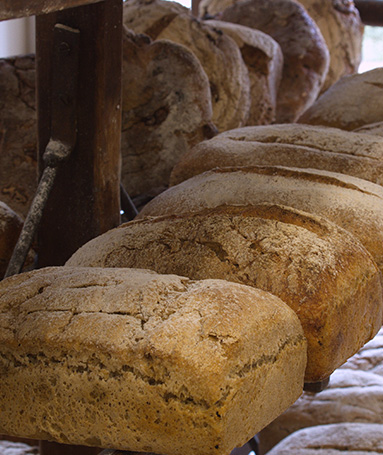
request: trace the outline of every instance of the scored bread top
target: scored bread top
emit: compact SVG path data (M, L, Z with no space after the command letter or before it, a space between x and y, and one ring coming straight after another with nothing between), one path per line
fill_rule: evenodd
M258 204L266 202L285 205L327 218L355 235L372 255L380 268L383 269L383 233L381 228L383 224L383 187L371 182L343 174L320 170L279 167L273 166L251 166L246 167L238 167L216 168L191 178L163 192L147 204L138 215L139 219L149 216L154 216L195 212L205 208L212 208L223 204L234 205Z

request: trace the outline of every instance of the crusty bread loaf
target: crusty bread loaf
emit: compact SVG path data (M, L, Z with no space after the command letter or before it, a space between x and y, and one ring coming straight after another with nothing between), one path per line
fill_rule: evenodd
M378 455L382 453L383 449L383 424L361 423L338 423L340 424L323 425L307 428L294 433L274 447L267 455L310 455L314 453L317 455L337 455L345 452L354 455Z
M343 76L355 73L357 72L361 59L363 34L364 28L357 8L356 8L353 0L342 2L331 0L299 0L311 17L317 24L325 40L329 50L330 56L330 64L328 73L324 84L322 88L322 92L326 90Z
M2 279L6 271L8 264L22 228L23 222L20 216L19 216L4 203L0 201L0 279Z
M352 370L358 370L365 371L379 375L383 377L383 329L381 329L377 335L368 343L356 354L349 359L341 368Z
M250 85L248 71L244 63L239 49L235 42L228 36L192 16L190 10L176 3L162 0L129 0L124 3L124 24L137 33L144 33L150 36L153 40L166 39L185 46L194 53L199 60L209 79L211 92L213 111L213 122L217 127L219 131L223 131L245 125L249 114L250 104Z
M306 356L306 344L299 320L291 309L276 297L256 289L220 280L195 281L172 275L162 276L150 271L140 270L55 267L30 272L3 280L0 284L0 407L1 411L0 432L61 442L171 455L183 453L189 455L218 454L227 455L236 446L244 443L297 399L302 390Z
M316 99L324 82L328 71L330 58L326 44L320 30L304 8L299 2L292 0L242 0L226 8L220 16L221 20L238 24L260 30L268 34L278 42L282 50L284 61L282 79L278 93L277 122L283 123L295 121Z
M383 424L383 377L363 371L338 369L331 376L329 385L325 390L317 394L305 392L292 406L260 432L259 436L260 448L260 455L263 455L282 440L291 434L303 428L334 423L351 422L376 423Z
M381 136L383 136L383 120L382 122L378 122L366 125L363 126L355 129L354 132L361 133L371 134Z
M279 297L298 313L308 342L308 364L305 377L306 382L315 382L327 377L376 334L382 323L382 293L379 270L369 254L353 235L324 219L290 208L269 204L244 207L223 206L187 215L160 217L132 222L110 231L87 243L74 254L67 264L73 266L118 267L141 267L155 270L160 273L174 273L195 279L219 278L254 286L268 291Z
M215 20L209 20L207 24L217 29L222 31L233 39L239 47L244 62L249 72L250 90L250 95L251 101L250 110L246 125L258 125L274 123L276 119L277 95L282 76L283 62L283 55L279 44L270 36L258 30L227 22Z
M35 88L35 60L33 56L21 56L13 58L0 59L0 199L22 216L26 216L37 186L37 150Z
M326 127L295 124L285 124L240 128L222 133L210 140L202 142L193 148L190 152L183 156L173 169L170 179L172 185L176 184L193 176L215 167L234 166L269 165L285 166L320 169L351 175L383 185L383 141L380 137L362 133L346 132L339 129Z
M123 35L122 110L122 142L121 147L122 159L121 180L131 197L152 191L158 191L167 187L171 170L180 157L194 145L203 140L213 137L217 131L212 122L212 108L209 81L198 59L186 48L170 41L160 40L153 42L148 36L137 35L125 28Z
M163 192L144 207L137 218L199 211L204 208L212 208L223 204L234 205L260 204L265 202L288 206L327 218L355 235L372 255L381 271L383 271L383 188L379 185L360 179L342 174L325 171L292 168L256 166L258 167L216 168L187 180Z
M339 128L346 130L353 130L364 125L382 121L383 119L383 68L378 68L367 72L343 77L318 98L318 100L297 120L301 123L316 125L322 125Z

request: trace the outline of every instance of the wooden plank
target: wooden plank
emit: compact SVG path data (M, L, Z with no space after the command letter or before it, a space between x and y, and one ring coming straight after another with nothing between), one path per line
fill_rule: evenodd
M383 26L383 2L378 0L355 0L355 5L359 11L362 21L365 25L378 26Z
M60 23L80 31L80 61L78 87L77 143L68 161L62 164L57 176L48 205L45 210L38 235L39 266L62 265L83 244L92 238L118 225L120 221L119 188L119 171L121 116L122 5L122 0L106 0L102 2L37 17L36 25L37 31L36 49L39 151L40 159L51 136L51 107L52 53L53 31L56 23Z
M71 8L98 2L105 0L0 0L0 20L4 20L22 17L26 16L46 14L62 10L66 8Z

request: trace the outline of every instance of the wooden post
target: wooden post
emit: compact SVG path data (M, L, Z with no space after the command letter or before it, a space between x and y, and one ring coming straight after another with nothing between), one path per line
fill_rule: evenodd
M38 234L39 266L62 265L80 246L96 236L118 225L120 221L119 188L119 173L121 117L121 71L122 49L122 0L106 0L102 2L69 9L36 17L36 32L37 92L39 150L40 159L51 136L51 92L53 68L52 49L54 25L58 23L80 30L80 61L78 78L77 117L77 140L75 148L68 161L62 164L57 176Z

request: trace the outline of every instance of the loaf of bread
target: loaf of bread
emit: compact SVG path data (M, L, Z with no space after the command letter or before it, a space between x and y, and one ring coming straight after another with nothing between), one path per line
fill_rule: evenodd
M119 267L135 267L152 269L160 273L174 273L194 279L218 278L250 285L268 291L281 298L298 314L308 341L308 362L305 378L305 382L315 382L326 378L377 333L382 324L382 293L379 270L370 255L353 235L326 220L291 208L269 204L256 206L239 207L225 206L203 210L197 213L140 220L125 224L104 234L89 242L77 251L68 262L68 266Z
M4 203L0 201L0 279L2 279L6 271L10 259L22 228L23 222L20 216L19 216Z
M67 443L171 455L183 453L189 455L218 454L227 455L236 446L242 445L295 401L302 392L306 355L306 343L299 320L290 308L273 295L249 287L220 280L195 281L172 275L159 275L151 271L141 270L55 267L26 273L3 280L0 284L0 407L1 411L0 432L8 434Z
M285 124L240 128L222 133L212 139L196 145L190 152L183 156L173 169L170 179L172 185L176 184L193 176L216 167L236 166L271 165L321 169L350 175L383 185L383 141L380 137L367 134L347 132L334 128L295 124Z
M318 98L318 100L297 120L301 123L316 125L322 125L339 128L350 131L362 126L373 123L382 121L383 117L383 68L378 68L367 72L343 77Z
M37 186L37 135L35 95L35 59L31 56L20 56L14 58L0 59L0 123L1 127L0 136L0 199L22 216L26 216Z
M273 447L289 435L301 429L314 426L346 422L378 423L383 425L383 377L363 371L338 369L331 376L329 385L325 390L317 394L305 392L292 406L260 432L259 436L260 448L260 455L264 455Z
M217 127L219 131L223 131L245 125L249 114L250 106L250 85L248 71L244 63L239 49L235 42L228 36L204 23L199 21L191 14L190 10L176 3L162 0L129 0L124 3L124 24L137 33L144 33L150 36L153 40L166 39L185 46L196 55L209 78L213 109L213 122Z
M274 123L276 119L277 95L282 76L283 62L283 55L279 44L272 38L268 35L258 30L232 23L215 20L209 20L207 24L217 29L222 31L233 39L239 47L244 62L247 67L249 73L251 105L249 114L246 125L258 125Z
M123 35L122 110L122 161L121 180L131 197L153 191L158 192L168 186L170 173L175 164L193 145L214 136L216 129L212 122L212 108L209 81L198 59L185 47L165 40L152 41L148 36L137 35L125 28Z
M353 0L349 0L345 2L330 0L298 0L301 3L318 26L328 47L330 55L330 64L328 73L324 84L322 88L322 92L326 90L343 76L352 74L357 72L361 59L363 34L364 28L357 8L356 8Z
M341 368L349 370L354 370L370 372L378 375L383 376L383 329L381 329L377 335L368 343L356 354L349 359Z
M268 34L278 42L282 50L284 61L283 73L278 95L277 116L277 122L283 123L295 121L316 99L322 87L328 71L330 58L326 44L320 30L299 2L292 0L242 0L225 9L220 16L221 20L238 24L263 31Z
M372 255L381 271L383 271L383 188L379 185L360 179L342 174L325 171L292 168L256 166L258 167L216 168L196 176L168 189L155 198L143 208L138 217L178 214L198 211L204 208L212 208L223 204L234 205L258 204L266 202L288 206L327 218L355 235Z
M310 455L314 453L317 455L337 455L345 452L354 455L378 455L382 453L383 449L383 424L351 423L338 423L340 424L323 425L312 427L298 431L282 441L269 452L268 455Z

